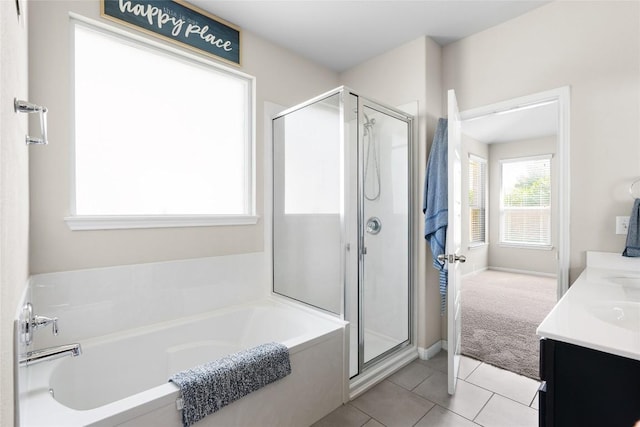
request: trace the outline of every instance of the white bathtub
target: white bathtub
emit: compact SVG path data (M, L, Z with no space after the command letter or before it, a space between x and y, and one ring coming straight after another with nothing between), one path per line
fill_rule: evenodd
M289 348L292 368L292 374L233 403L199 422L197 426L303 426L310 425L343 403L347 378L345 363L345 323L291 304L270 299L263 301L223 309L202 315L86 340L81 342L83 353L80 357L66 358L22 368L27 370L28 388L20 397L20 426L111 426L115 425L138 426L181 426L181 413L175 408L180 390L167 379L174 373L237 351L272 341L281 342Z

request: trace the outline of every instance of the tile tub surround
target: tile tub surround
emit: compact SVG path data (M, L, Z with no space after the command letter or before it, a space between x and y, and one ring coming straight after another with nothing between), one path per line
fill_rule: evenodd
M587 252L587 267L540 325L537 330L538 336L557 340L600 351L634 359L640 360L640 323L634 328L621 326L604 320L595 313L599 310L615 310L629 305L631 315L637 314L640 303L640 286L636 284L626 285L617 279L640 280L640 258L627 258L615 253Z
M35 275L30 278L29 293L35 314L59 318L59 335L55 337L46 329L36 331L32 349L67 343L194 315L224 307L261 299L269 295L269 288L266 272L266 255L260 252L246 254L110 267Z
M361 396L336 410L318 422L312 427L403 426L428 427L471 427L480 425L488 427L533 427L538 425L537 393L539 382L483 363L467 357L462 357L458 383L464 390L453 397L448 396L446 381L446 352L442 351L431 360L416 360ZM486 381L486 375L496 375L491 381Z

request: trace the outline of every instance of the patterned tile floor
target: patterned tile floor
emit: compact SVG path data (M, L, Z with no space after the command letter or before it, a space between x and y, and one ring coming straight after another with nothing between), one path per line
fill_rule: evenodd
M447 353L443 351L430 360L416 360L354 400L342 406L313 425L313 427L377 427L381 426L452 427L482 426L489 427L526 427L538 425L537 391L539 382L492 366L467 357L462 357L456 394L452 397L447 394Z

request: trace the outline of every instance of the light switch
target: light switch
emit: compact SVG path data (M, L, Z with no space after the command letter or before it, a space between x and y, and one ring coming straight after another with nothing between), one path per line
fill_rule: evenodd
M628 231L629 221L630 217L628 216L617 216L616 219L616 234L622 234L626 235Z

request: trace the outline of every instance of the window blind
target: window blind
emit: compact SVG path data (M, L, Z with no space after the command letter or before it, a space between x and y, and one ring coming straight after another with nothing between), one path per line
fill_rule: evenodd
M543 246L551 245L551 155L532 158L501 161L502 176L501 189L501 243Z
M486 160L476 156L470 155L469 160L469 238L470 244L478 244L486 242L486 221L487 189L487 164Z

